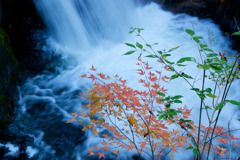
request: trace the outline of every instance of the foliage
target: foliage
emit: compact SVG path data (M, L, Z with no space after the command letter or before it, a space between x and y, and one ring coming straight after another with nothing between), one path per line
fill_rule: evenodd
M143 86L143 90L136 90L127 86L127 81L116 75L111 77L102 73L96 73L97 69L92 66L91 71L94 73L85 74L80 77L92 79L93 87L81 96L86 97L89 103L84 106L80 114L73 113L74 118L68 122L74 121L79 116L80 123L83 121L81 117L90 117L89 123L83 127L83 131L90 129L96 135L102 136L103 140L100 146L96 146L88 150L90 156L96 155L100 158L106 158L106 152L110 152L114 155L118 156L119 152L118 148L129 150L135 150L141 160L141 156L149 156L152 160L164 158L169 154L174 158L174 154L180 148L191 150L196 159L209 158L210 152L214 152L213 156L218 155L225 157L227 152L231 157L231 150L240 146L235 142L240 139L233 136L229 120L227 129L217 125L222 109L227 106L226 104L240 105L240 102L233 100L226 100L227 96L233 82L239 78L239 54L232 63L230 57L226 58L225 53L216 54L207 44L203 42L203 37L197 36L193 30L187 29L186 31L194 41L198 44L200 61L196 61L196 57L183 57L175 62L171 62L169 58L172 52L181 46L175 47L167 51L154 50L153 48L157 43L150 45L141 36L142 28L131 28L130 33L134 33L143 40L145 44L138 43L134 44L124 43L132 49L124 54L128 55L139 53L137 73L140 75L139 83ZM164 87L164 83L168 83L178 78L183 79L190 87L192 92L198 95L201 102L199 110L199 118L198 125L191 120L191 110L184 106L180 107L182 95L168 95L167 91ZM192 62L202 73L201 77L202 81L201 88L193 86L197 80L197 76L177 71L177 68L187 66L186 62ZM146 53L145 57L157 59L159 65L156 70L146 62L140 58ZM203 109L207 117L208 126L202 126ZM206 88L205 84L207 80L214 83L213 88ZM166 76L166 72L173 73L171 77ZM211 36L209 36L209 42L212 43ZM104 128L107 132L103 133ZM206 151L207 155L203 156ZM237 33L232 35L239 35Z

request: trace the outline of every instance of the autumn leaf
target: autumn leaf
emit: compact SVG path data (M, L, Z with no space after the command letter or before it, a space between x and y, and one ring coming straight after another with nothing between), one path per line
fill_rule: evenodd
M88 75L84 74L79 77L83 78L88 77L86 76Z
M90 70L92 71L96 71L96 68L94 68L93 64Z
M99 155L99 159L102 158L102 157L106 159L105 155L99 152L96 154Z

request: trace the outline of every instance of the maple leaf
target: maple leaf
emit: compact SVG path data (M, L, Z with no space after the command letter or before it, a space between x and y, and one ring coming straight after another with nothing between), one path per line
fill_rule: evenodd
M92 74L88 77L86 77L93 80L91 81L95 81L97 78Z
M220 143L223 143L228 144L228 139L226 138L219 138L216 140Z
M149 88L150 87L150 83L148 82L149 83L144 83L144 85L142 86Z
M167 90L166 89L165 90L163 86L160 90L161 92L166 93Z
M141 79L139 79L140 84L141 83L145 83L145 80Z
M103 148L102 151L107 151L108 153L109 149L109 148L105 146L106 147L101 147Z
M140 69L137 69L138 72L139 70L138 74L143 75L146 73L144 72Z
M79 77L83 78L88 77L86 76L88 75L84 74Z
M150 75L148 76L155 76L155 74L151 72L147 73Z
M149 80L152 82L154 82L158 80L159 79L155 76L153 77L149 77Z
M145 141L141 143L140 148L144 148L146 146L147 142Z
M107 146L108 145L103 138L103 143L101 143L102 145ZM105 138L106 138L106 137L105 136Z
M92 66L90 69L92 71L96 71L96 67L95 69L93 65Z
M90 153L89 154L88 156L96 155L93 153L93 149L88 149L90 150L86 150Z
M94 146L94 149L98 150L100 148L98 146Z
M122 144L120 144L119 147L126 148L126 145Z
M155 83L152 85L150 86L153 87L155 89L159 89L160 87L161 86L156 83Z
M96 74L98 75L103 79L107 79L105 76L105 74L100 73Z
M165 70L170 71L168 66L166 64L164 67Z
M113 150L112 150L114 155L115 153L118 157L119 155L119 151Z
M128 150L128 151L132 150L135 146L132 144L128 147L127 146Z
M153 68L151 67L149 67L148 63L146 63L146 65L145 69L149 70Z
M99 152L96 154L99 155L99 159L102 158L102 157L106 159L105 155Z
M94 135L98 135L98 133L96 129L97 128L93 128L92 130L94 133Z

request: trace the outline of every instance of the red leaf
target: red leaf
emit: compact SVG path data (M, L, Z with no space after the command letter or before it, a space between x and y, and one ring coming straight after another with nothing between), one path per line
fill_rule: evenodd
M146 73L144 72L140 69L136 70L139 71L138 74L143 75Z
M88 77L86 76L88 75L84 74L79 77L83 78Z
M86 77L93 80L91 81L95 81L97 78L92 74L88 77Z
M96 68L94 68L93 64L90 70L92 71L96 71Z

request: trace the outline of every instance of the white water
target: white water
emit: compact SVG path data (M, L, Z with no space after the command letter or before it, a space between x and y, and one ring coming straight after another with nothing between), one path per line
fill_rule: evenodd
M75 139L66 144L74 144L66 152L57 154L58 152L55 146L53 132L63 132L65 136L73 135L70 133L71 128L79 128L77 124L65 129L61 125L67 121L70 117L69 113L79 111L83 102L75 96L81 91L85 90L89 85L89 81L81 80L79 76L89 71L89 68L93 65L101 72L113 75L117 74L129 80L129 85L137 88L136 71L136 62L137 56L123 56L121 55L130 49L123 44L126 42L135 43L135 36L127 34L131 26L144 28L143 37L150 43L158 42L160 46L155 49L169 49L180 45L184 45L174 53L174 58L178 59L185 56L191 56L196 57L198 53L196 45L184 31L186 29L192 29L192 25L198 35L208 37L208 28L214 32L216 42L214 46L214 51L224 51L227 53L235 53L228 48L229 42L222 35L217 25L213 24L210 20L200 20L195 17L191 17L183 14L179 15L174 15L168 12L164 11L157 5L153 3L143 7L136 7L134 2L130 0L90 0L86 1L80 0L35 0L35 4L39 12L48 28L50 35L47 41L46 50L45 54L50 54L49 49L52 53L63 56L63 63L67 64L67 69L59 69L59 73L51 73L41 74L27 81L21 88L22 96L20 103L23 108L24 116L27 119L24 125L30 127L27 129L31 136L36 137L41 134L40 142L34 142L35 147L42 149L41 153L43 157L49 155L53 157L68 157L68 159L83 159L86 155L86 149L98 143L101 138L95 137L91 134L84 136L88 138L79 145L74 143ZM199 102L192 100L198 98L185 94L189 87L180 81L176 81L168 86L169 93L174 95L179 94L185 95L183 102L189 107L194 109L194 115L198 113ZM229 118L233 111L228 110L224 115L225 118ZM121 159L131 159L132 153L125 156ZM189 157L185 154L181 154L181 160ZM77 138L78 131L72 131ZM69 137L60 138L68 141ZM183 72L190 73L189 69ZM237 125L234 120L233 124Z

